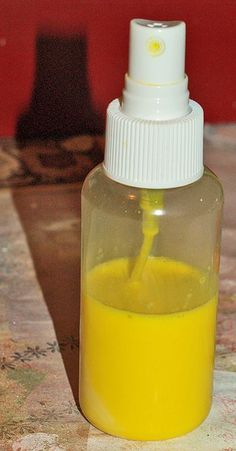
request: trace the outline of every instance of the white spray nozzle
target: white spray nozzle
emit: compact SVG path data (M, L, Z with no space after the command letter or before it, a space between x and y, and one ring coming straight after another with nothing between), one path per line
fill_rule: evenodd
M185 73L185 23L179 21L163 22L140 19L133 19L130 24L129 68L125 78L125 88L123 92L123 98L122 109L124 113L130 116L144 119L159 120L166 120L175 119L184 116L189 113L189 102L188 79Z
M166 22L157 22L149 20L139 19L131 20L130 33L129 67L128 74L131 79L139 83L158 85L167 84L174 84L180 82L184 79L185 75L185 23L176 21Z

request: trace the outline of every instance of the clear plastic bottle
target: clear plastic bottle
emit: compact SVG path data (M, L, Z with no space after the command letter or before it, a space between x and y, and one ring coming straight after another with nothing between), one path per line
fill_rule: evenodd
M192 174L192 182L184 184L179 175L180 183L168 182L172 186L164 187L165 182L156 182L157 188L146 186L146 182L139 181L140 186L132 186L132 163L129 184L108 173L109 160L105 165L100 165L91 172L84 183L82 194L82 243L80 359L80 407L90 422L103 431L114 435L131 439L150 440L168 439L185 433L197 427L207 416L211 406L214 358L220 242L223 195L221 186L216 176L207 167L201 176ZM178 27L179 23L161 27L159 22L147 22L155 25L158 31ZM161 46L168 45L168 37L161 35ZM163 123L158 116L154 127ZM170 124L172 120L165 117L166 124ZM194 165L189 165L191 172ZM195 167L195 174L200 172Z

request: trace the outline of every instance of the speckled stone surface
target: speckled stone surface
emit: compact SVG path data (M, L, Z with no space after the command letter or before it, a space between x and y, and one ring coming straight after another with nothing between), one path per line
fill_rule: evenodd
M164 442L134 442L113 438L91 427L77 409L78 361L79 277L80 251L79 235L80 227L80 184L19 187L0 190L0 346L0 451L38 451L117 450L236 451L236 206L235 202L236 182L236 125L206 126L205 162L222 180L225 192L225 203L222 247L219 312L218 319L214 402L209 418L197 429L184 437Z

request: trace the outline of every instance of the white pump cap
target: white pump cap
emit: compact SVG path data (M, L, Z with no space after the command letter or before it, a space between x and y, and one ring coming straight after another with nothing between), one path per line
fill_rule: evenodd
M110 178L126 185L149 188L171 188L192 183L201 177L203 172L203 110L196 102L189 101L188 80L184 72L185 54L185 24L181 22L161 22L139 19L133 19L130 25L130 46L129 71L125 78L125 85L121 104L117 99L109 104L107 116L106 145L104 167L107 174Z
M129 65L128 73L130 78L138 83L153 84L171 84L181 82L185 77L185 31L186 27L184 22L155 22L147 20L138 19L131 21L130 32Z
M184 116L190 111L189 106L189 101L188 80L185 74L185 31L186 27L184 22L155 22L147 20L137 19L130 22L130 30L129 71L125 78L125 88L123 92L123 103L122 108L123 112L130 116L156 120L163 120L172 119Z

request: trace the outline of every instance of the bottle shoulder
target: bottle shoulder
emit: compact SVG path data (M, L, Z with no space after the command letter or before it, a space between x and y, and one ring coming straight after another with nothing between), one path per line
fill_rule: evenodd
M206 185L212 186L213 189L215 189L215 191L219 192L219 193L222 197L224 196L222 183L221 182L220 180L214 172L206 166L204 167L203 180Z
M124 185L109 178L106 174L102 164L100 164L91 171L85 180L82 191L82 199L94 204L97 208L101 208L111 210L127 209L134 210L140 210L140 204L144 191L152 193L151 197L155 200L155 192L159 198L159 193L162 192L164 200L163 214L174 214L172 215L186 214L190 211L195 210L197 215L213 209L222 207L223 199L223 191L222 186L218 178L209 168L205 167L203 176L197 181L191 184L176 188L162 189L152 190Z

